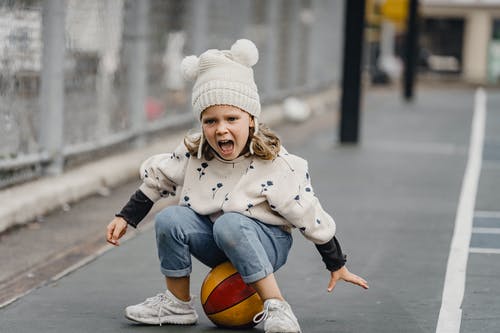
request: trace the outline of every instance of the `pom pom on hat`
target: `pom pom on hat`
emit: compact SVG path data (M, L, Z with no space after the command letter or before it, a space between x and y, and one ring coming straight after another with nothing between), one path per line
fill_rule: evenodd
M197 78L199 72L199 68L200 60L197 56L193 55L191 55L184 58L181 63L181 71L183 76L185 80L191 81Z
M251 67L255 65L258 61L259 57L259 53L257 48L255 44L251 41L247 39L240 39L233 44L230 50L232 56L234 60L246 66Z

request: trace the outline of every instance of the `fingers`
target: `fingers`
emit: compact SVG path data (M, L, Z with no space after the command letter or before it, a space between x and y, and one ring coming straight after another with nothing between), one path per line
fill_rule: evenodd
M360 277L359 276L359 280L357 284L363 288L365 289L369 289L369 288L368 284L366 280Z
M329 292L332 292L336 285L336 280L332 279L331 279L329 284L327 288L328 293Z
M112 241L114 242L114 245L119 246L119 242L118 240L122 237L124 233L124 229L123 226L119 225L117 225L114 230L112 237Z
M125 223L121 223L115 219L109 223L106 233L106 238L107 242L113 245L118 246L119 246L119 241L118 241L125 233L127 228L127 224Z
M107 228L106 234L106 238L107 242L113 245L116 245L116 241L113 239L114 225L113 223L110 223Z
M333 291L338 281L341 280L357 285L365 289L370 289L366 280L357 275L352 273L344 266L340 269L334 272L331 272L331 278L327 289L328 293Z
M357 285L365 289L369 289L369 287L367 281L362 278L358 276L356 276L356 278L352 281L351 281L352 283Z
M357 285L365 289L370 289L366 280L356 275L351 273L350 277L344 281L349 282Z

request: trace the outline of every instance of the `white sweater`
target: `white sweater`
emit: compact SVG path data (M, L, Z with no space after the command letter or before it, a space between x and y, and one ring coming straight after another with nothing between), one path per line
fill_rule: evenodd
M191 156L182 142L174 152L152 156L141 165L140 170L143 183L139 189L155 203L159 198L177 194L181 190L179 205L188 206L201 215L209 215L213 222L216 217L225 212L238 212L267 224L283 226L285 229L298 228L306 238L317 244L323 244L331 240L335 234L336 226L332 217L324 211L312 188L306 160L289 153L283 147L275 160L263 160L251 155L241 156L231 161L225 161L217 156L209 161Z

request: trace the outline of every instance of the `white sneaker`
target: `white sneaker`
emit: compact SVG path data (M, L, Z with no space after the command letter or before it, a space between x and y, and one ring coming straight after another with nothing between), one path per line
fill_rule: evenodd
M143 302L139 304L128 306L125 310L125 317L133 321L146 324L155 325L169 324L190 325L197 323L198 316L194 308L193 301L185 302L178 299L169 291L167 290L165 294L161 293L153 297L147 299Z
M264 329L266 333L299 333L301 332L299 324L290 306L287 302L276 299L269 299L264 302L264 310L256 315L253 322L258 323L265 320Z

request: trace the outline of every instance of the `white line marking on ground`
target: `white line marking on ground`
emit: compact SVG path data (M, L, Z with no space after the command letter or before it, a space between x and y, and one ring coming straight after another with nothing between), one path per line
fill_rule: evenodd
M478 234L500 234L500 228L496 228L480 227L476 227L472 229L472 232Z
M461 308L465 289L465 284L467 264L476 196L479 177L481 168L486 112L486 95L483 89L480 88L476 91L468 157L455 220L455 226L448 259L441 306L436 329L436 333L459 333L461 324L462 310Z
M478 248L472 247L474 248L470 248L469 252L472 253L489 254L500 254L500 249L498 248Z

